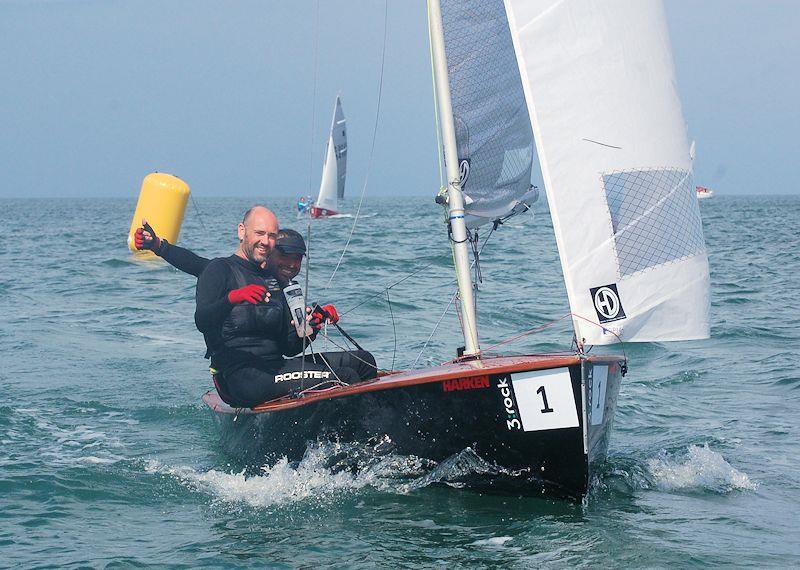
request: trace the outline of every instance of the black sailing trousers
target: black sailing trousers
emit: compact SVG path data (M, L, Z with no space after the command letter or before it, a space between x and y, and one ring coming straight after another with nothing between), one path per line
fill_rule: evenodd
M348 351L315 353L300 357L278 360L252 359L230 370L223 370L216 377L220 397L228 404L235 407L252 407L261 403L286 395L295 390L309 388L322 383L339 380L349 384L377 377L377 365L371 352L360 350Z

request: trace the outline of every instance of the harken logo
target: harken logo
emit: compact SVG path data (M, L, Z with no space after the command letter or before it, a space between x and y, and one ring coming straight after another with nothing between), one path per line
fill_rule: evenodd
M626 317L617 288L616 284L611 284L589 289L597 315L600 323L604 323L622 319Z
M446 380L442 382L443 391L446 392L487 388L490 388L490 380L488 375L466 378L461 378Z

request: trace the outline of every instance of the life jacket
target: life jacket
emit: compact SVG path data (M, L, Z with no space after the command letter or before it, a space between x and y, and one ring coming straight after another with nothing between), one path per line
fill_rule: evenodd
M233 261L225 259L235 279L237 288L245 287L250 284L264 285L270 294L269 302L260 304L242 303L234 305L222 325L221 331L222 345L221 350L243 352L260 358L281 360L286 347L290 317L289 310L277 280L253 275L247 272Z

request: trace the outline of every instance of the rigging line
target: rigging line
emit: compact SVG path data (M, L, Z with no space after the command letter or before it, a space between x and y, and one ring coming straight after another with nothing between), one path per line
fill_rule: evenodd
M348 313L353 311L375 298L382 295L385 290L388 290L405 281L414 275L432 266L436 262L431 262L424 266L415 270L398 280L383 288L378 292L359 303L351 308L340 313L340 316L344 316Z
M383 371L388 373L388 370L382 369L375 365L361 358L354 354L351 354L352 357L361 362L368 365L370 368L374 368L378 371ZM338 343L328 336L326 340L336 347L344 351L351 351L350 347L343 344ZM314 357L321 354L322 353L315 353Z
M314 31L314 76L312 96L312 108L310 132L310 146L309 157L308 184L309 194L312 190L312 179L313 165L316 113L316 103L317 89L318 71L319 17L319 0L316 0L315 8Z
M412 367L416 366L419 360L436 332L444 317L457 297L459 292L456 290L453 294L444 311L437 322L429 337L423 345L412 366ZM484 241L479 250L479 255L482 253L497 226L493 224L493 226L485 238ZM412 275L434 264L432 262L424 267L417 270L411 274L408 275L399 281L387 287L387 293L390 288L399 283L407 279ZM447 283L440 286L451 285L456 282L451 278ZM364 303L360 303L348 311L351 311L357 308ZM376 295L370 298L374 298Z
M194 196L191 192L189 194L193 205L195 209L198 218L203 229L208 234L208 230L203 220L203 218L200 211Z
M624 347L624 343L618 335L600 324L593 321L580 315L570 312L554 320L537 327L530 329L486 348L483 352L487 352L490 350L506 344L510 343L523 337L545 329L552 326L568 317L580 319L603 329L614 335L620 343L621 349L623 353L623 356L627 362L627 356Z
M623 356L627 363L627 357L624 346L624 342L618 334L600 324L580 315L573 313L569 313L573 318L577 318L587 322L600 328L614 335L620 343L620 347L623 353Z
M316 365L316 358L319 357L323 363L339 382L346 384L341 380L325 358L322 352L314 352L313 345L308 342L308 346L311 350L311 359ZM301 365L301 379L300 391L304 390L304 379L305 381L304 367L307 356L304 351L301 356L302 360Z
M393 359L392 357L391 371L394 372L394 367L396 355L397 347L397 339L396 326L391 303L389 289L387 289L386 292L387 301L393 328L394 342Z
M388 0L384 1L384 31L379 80L378 94L373 132L366 174L357 209L349 235L338 261L324 290L329 288L343 260L353 236L359 217L368 183L373 161L375 145L381 105L384 74L386 47L388 32Z
M422 347L412 366L412 368L416 366L420 358L427 347L429 343L435 334L437 330L443 319L449 310L451 306L457 297L457 290L452 296L444 311L443 312L430 335Z
M347 383L343 382L339 377L333 368L328 362L323 355L323 353L319 352L321 353L316 353L316 356L319 356L328 370L330 370L338 382L347 385ZM302 384L304 373L301 376L301 391L302 389ZM305 361L305 356L304 359Z
M329 381L325 382L322 382L299 392L297 396L302 397L308 394L318 394L350 386L350 384L344 382ZM320 388L321 386L325 386L330 384L334 385L326 388Z
M539 326L520 333L500 342L485 348L484 351L488 351L503 345L507 344L525 336L538 332L556 324L557 323L572 315L572 313L567 313L559 318Z
M308 219L307 229L305 271L305 279L304 300L308 298L310 275L311 230L310 216ZM301 390L304 384L305 360L305 355L307 347L310 345L307 338L304 334L303 339L302 352L301 354L303 358L301 365Z
M427 6L429 41L429 49L431 68L431 74L433 101L435 128L437 143L436 152L438 164L439 179L440 189L439 194L445 189L444 181L442 152L443 146L441 140L440 124L436 84L435 77L435 67L433 51L433 41L431 36L430 15L430 0L426 2Z
M344 330L338 323L334 322L333 324L336 329L351 343L359 350L364 350L355 339ZM329 338L327 334L327 324L326 327L326 343Z
M407 280L417 274L434 265L437 261L434 261L414 270L398 280L386 286L376 293L350 308L340 313L340 316L343 316L354 311L370 301L382 295L386 291ZM493 227L489 232L479 250L480 255L483 251L496 228ZM437 285L433 288L442 288L456 283L456 280L451 278L441 278L448 280Z

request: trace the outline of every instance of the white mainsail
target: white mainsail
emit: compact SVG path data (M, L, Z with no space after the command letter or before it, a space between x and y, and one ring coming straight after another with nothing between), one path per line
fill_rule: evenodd
M505 0L508 16L546 188L577 337L589 344L605 344L618 341L662 341L707 338L709 334L709 271L698 205L695 197L689 146L678 94L663 7L657 0Z
M466 225L473 227L506 216L516 209L526 209L521 203L533 203L537 196L530 183L534 149L533 138L522 85L505 10L502 0L441 0L441 15L457 147L461 189L465 195Z
M338 211L338 199L343 198L345 189L347 148L346 137L346 124L339 95L337 95L330 132L328 140L319 193L318 197L314 205L318 208L333 211Z

